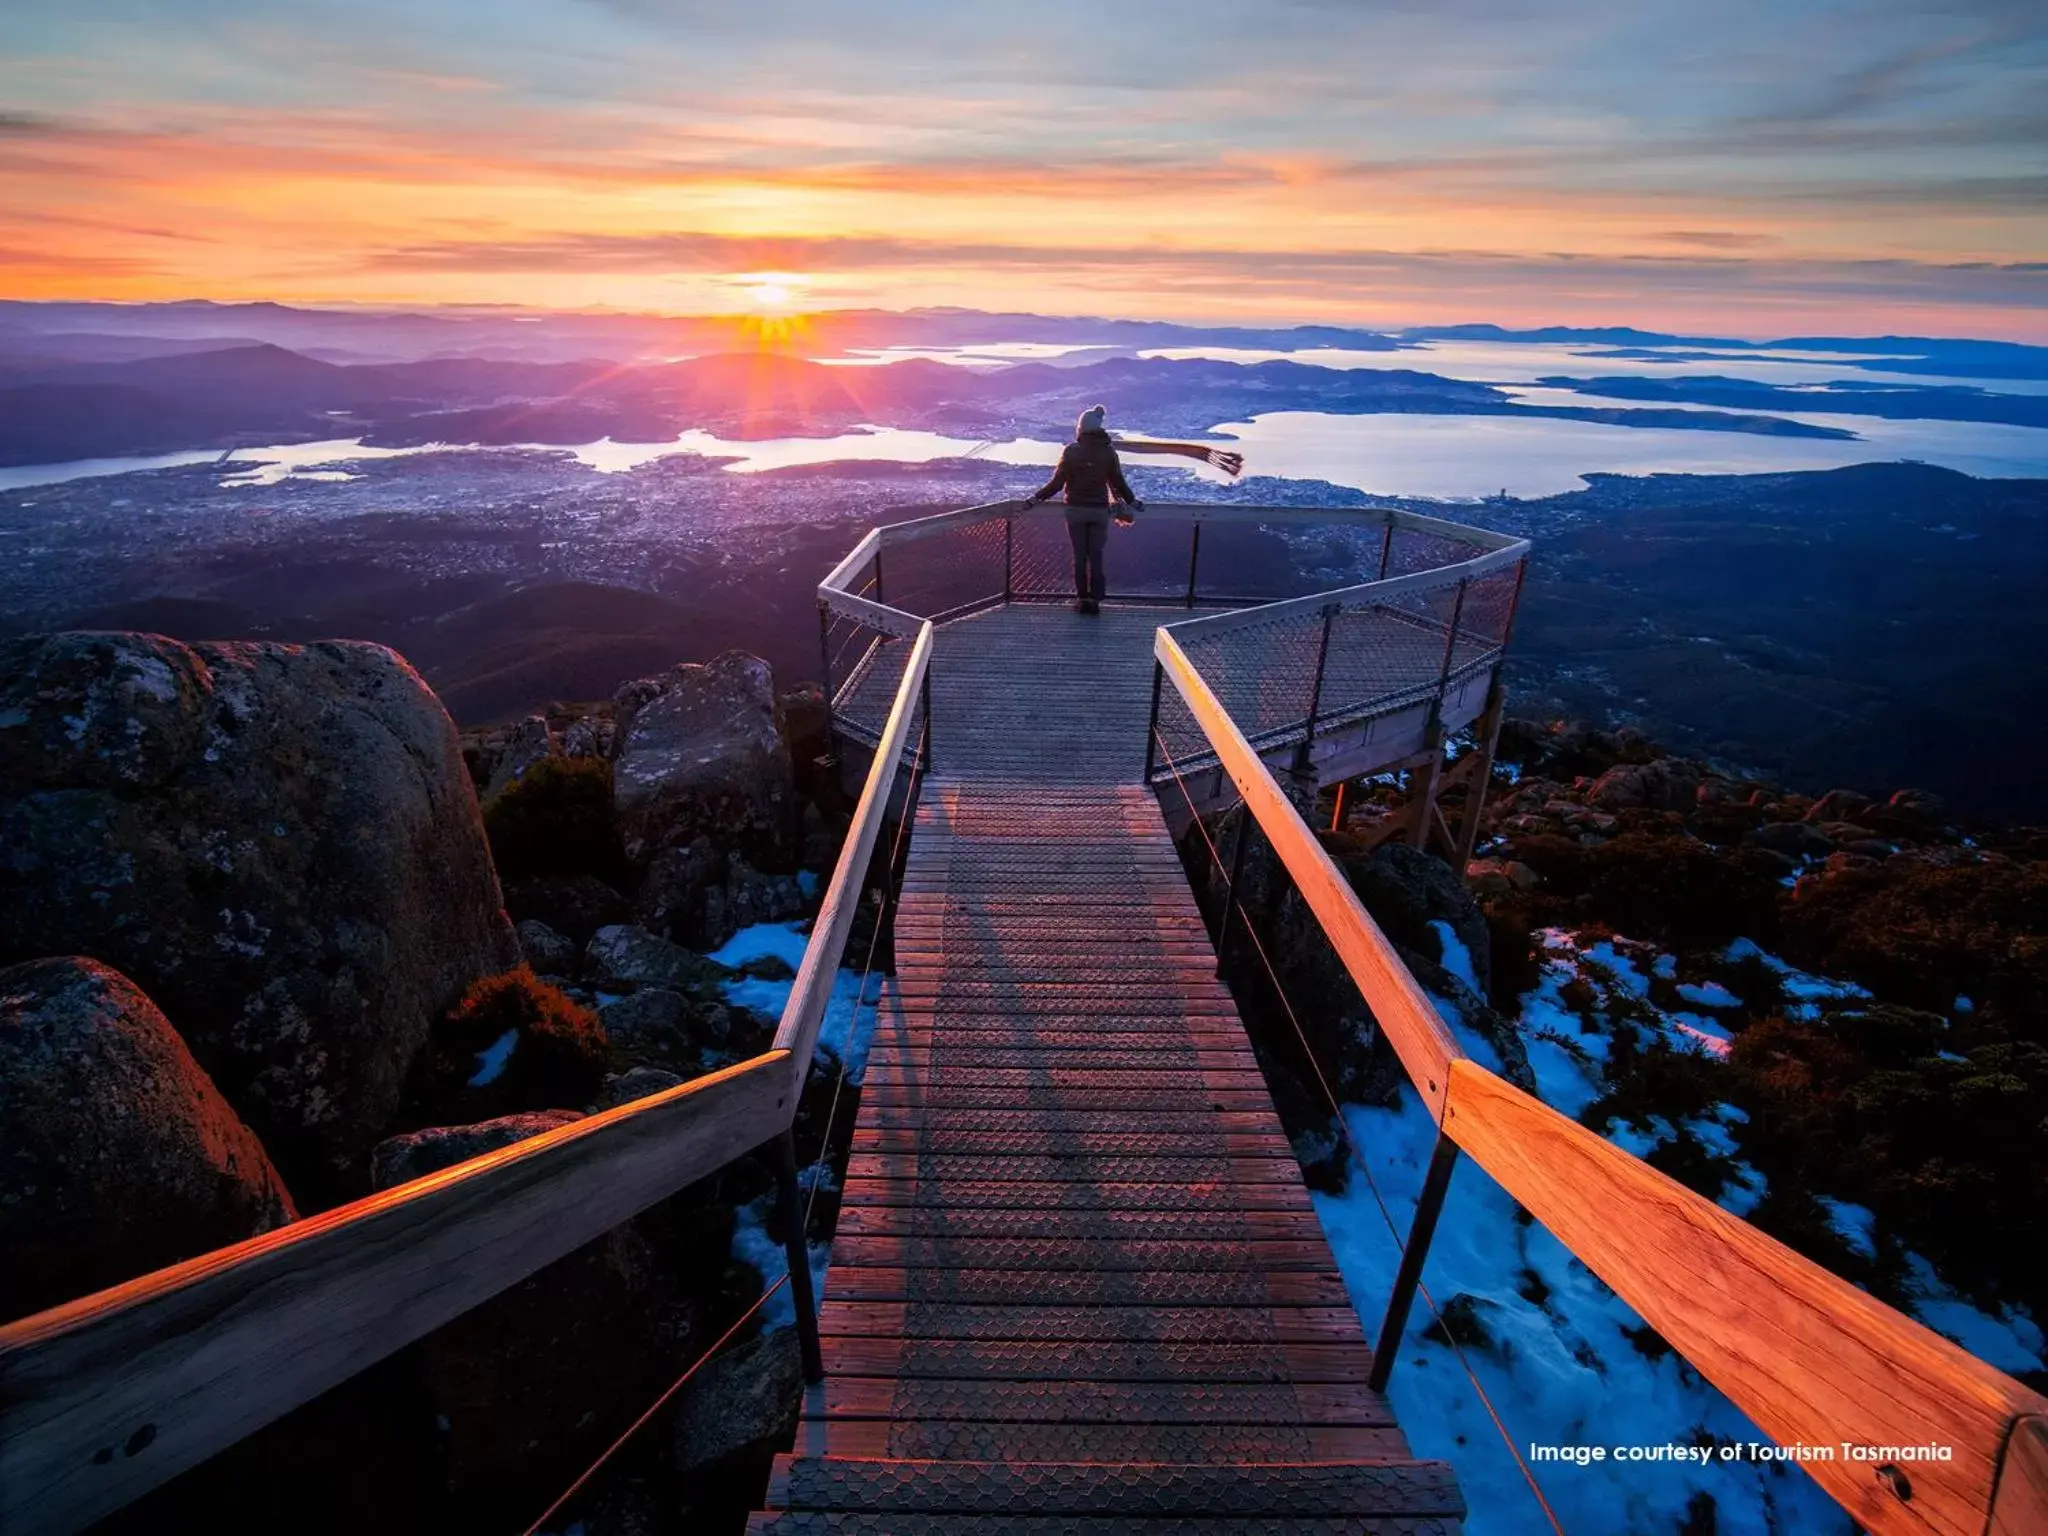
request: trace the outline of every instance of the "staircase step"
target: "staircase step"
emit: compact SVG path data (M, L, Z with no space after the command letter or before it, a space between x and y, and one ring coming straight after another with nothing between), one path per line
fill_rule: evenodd
M823 1341L827 1373L859 1376L1004 1381L1068 1381L1082 1376L1095 1381L1236 1383L1323 1383L1367 1381L1370 1371L1370 1355L1352 1343L1296 1344L1223 1342L966 1340L918 1338L868 1338L837 1336Z
M901 1513L970 1513L995 1509L1035 1515L1248 1517L1361 1515L1464 1516L1464 1503L1448 1464L1432 1461L1380 1459L1344 1464L1133 1464L871 1460L777 1456L768 1499L772 1508Z
M1347 1463L1361 1459L1400 1459L1411 1453L1398 1428L1365 1426L988 1423L954 1420L804 1420L796 1435L799 1454L926 1460L996 1461L1006 1459L1112 1464L1217 1462Z

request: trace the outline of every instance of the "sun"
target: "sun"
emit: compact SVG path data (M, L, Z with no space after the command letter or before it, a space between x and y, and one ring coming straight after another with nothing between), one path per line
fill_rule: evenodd
M738 301L731 317L744 339L755 349L767 351L789 350L801 345L809 329L809 318L803 311L809 283L803 274L778 271L756 271L731 274L722 280Z
M803 274L780 271L752 271L732 274L725 280L750 312L765 318L787 314L799 307L809 284Z

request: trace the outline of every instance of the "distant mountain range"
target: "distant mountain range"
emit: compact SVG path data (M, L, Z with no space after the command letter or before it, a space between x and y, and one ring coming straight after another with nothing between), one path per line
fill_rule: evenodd
M0 354L42 353L55 360L109 361L159 350L210 350L260 340L334 361L412 361L445 356L485 356L533 361L658 359L731 350L747 326L739 317L540 311L478 306L392 310L303 308L267 302L223 303L201 300L141 303L0 301ZM1968 338L1800 336L1763 340L1670 333L1628 326L1508 328L1492 324L1437 325L1388 330L1313 325L1232 327L937 307L904 311L838 310L806 316L792 326L794 349L818 357L864 348L965 346L1015 342L1133 349L1199 345L1285 350L1316 348L1389 351L1441 340L1750 352L1780 351L1842 353L1844 367L1989 378L2048 379L2048 347Z
M1521 405L1491 386L1405 369L1338 370L1282 361L1241 363L1118 356L1072 368L1032 362L985 371L924 360L844 367L766 352L717 354L668 363L542 362L449 358L403 363L336 364L265 342L109 361L61 361L0 351L0 466L258 443L356 437L384 446L454 443L573 445L600 439L657 443L697 427L731 439L833 435L865 424L931 430L968 438L1063 435L1077 410L1097 399L1115 399L1120 420L1186 436L1263 411L1531 415L1645 426L1850 439L1851 432L1760 413L1603 405Z

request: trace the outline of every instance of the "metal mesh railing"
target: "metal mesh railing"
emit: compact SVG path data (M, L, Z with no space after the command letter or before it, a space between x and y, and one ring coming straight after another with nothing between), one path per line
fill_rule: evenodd
M1164 508L1139 514L1132 526L1113 531L1108 559L1109 600L1193 606L1247 606L1295 596L1316 589L1318 570L1335 570L1330 586L1354 583L1378 555L1377 529L1316 526L1314 509L1276 511L1272 521L1195 519ZM1072 553L1065 516L1054 511L1013 518L1010 599L1022 602L1067 602L1075 595ZM1305 547L1303 534L1319 535Z
M1212 610L1210 617L1175 624L1174 634L1245 734L1264 751L1309 742L1319 731L1437 698L1496 660L1507 638L1520 588L1521 541L1395 510L1155 505L1112 535L1109 598L1113 600ZM826 682L837 728L872 744L889 714L918 619L942 623L1006 603L1065 603L1075 594L1072 548L1062 510L1002 502L876 529L819 589ZM1170 699L1162 701L1160 734L1187 765L1202 765L1208 745ZM1327 603L1301 597L1327 582Z
M1433 582L1396 579L1331 593L1326 603L1295 602L1173 625L1172 634L1245 737L1263 753L1309 742L1318 732L1441 698L1471 676L1495 664L1506 641L1520 580L1520 560L1470 576L1469 556ZM1167 689L1159 702L1158 738L1185 771L1214 765L1206 735ZM1147 776L1158 782L1167 770L1155 760Z
M944 524L918 536L886 540L874 559L880 577L873 598L907 614L940 623L1003 602L1009 528L1003 519Z

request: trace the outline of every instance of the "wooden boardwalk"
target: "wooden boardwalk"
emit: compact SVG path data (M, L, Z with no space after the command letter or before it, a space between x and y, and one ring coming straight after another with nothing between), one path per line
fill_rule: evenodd
M794 1453L781 1459L755 1532L1305 1532L1453 1533L1464 1506L1447 1466L1414 1460L1384 1398L1367 1387L1370 1354L1226 988L1154 795L1139 785L1150 680L1149 638L1159 610L1110 610L1097 622L1046 609L1028 616L1051 644L1035 654L979 641L972 621L947 629L934 666L936 773L921 798L895 930L898 972L882 1006L862 1097L821 1320L827 1379L809 1394Z

